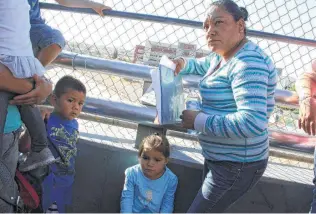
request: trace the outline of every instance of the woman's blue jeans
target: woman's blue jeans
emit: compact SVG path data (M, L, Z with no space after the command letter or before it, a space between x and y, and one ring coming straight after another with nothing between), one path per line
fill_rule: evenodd
M196 196L187 213L195 213L224 212L228 208L240 198L254 186L256 185L259 180L262 176L267 166L268 159L255 162L247 163L224 161L217 161L205 160L204 167L204 180L202 186Z

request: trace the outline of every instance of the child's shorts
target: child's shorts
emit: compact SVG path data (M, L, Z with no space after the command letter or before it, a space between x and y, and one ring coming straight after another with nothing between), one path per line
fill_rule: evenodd
M38 59L33 56L15 56L1 55L0 53L0 63L4 65L10 70L14 77L19 78L30 78L34 76L32 75L38 74L36 75L42 76L44 75L45 69L42 65Z
M57 44L62 50L65 46L65 40L61 32L57 30L52 28L46 24L44 23L40 23L42 24L31 24L30 35L31 40L34 54L36 56L38 52L42 49L54 44Z

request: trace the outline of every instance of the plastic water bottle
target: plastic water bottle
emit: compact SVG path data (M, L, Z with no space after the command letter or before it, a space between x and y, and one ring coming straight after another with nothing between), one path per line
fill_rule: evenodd
M201 104L200 97L188 97L186 100L186 110L192 110L199 111L201 108ZM195 130L188 129L188 134L195 135L196 135L199 133Z

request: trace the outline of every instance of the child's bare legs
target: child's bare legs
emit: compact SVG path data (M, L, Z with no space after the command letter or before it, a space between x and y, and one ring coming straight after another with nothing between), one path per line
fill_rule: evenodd
M52 28L46 24L31 24L30 35L30 37L32 44L34 54L38 60L42 63L43 66L46 66L56 59L56 58L65 46L65 40L61 32L57 30Z
M53 155L48 147L48 141L45 124L41 116L41 114L38 108L28 105L24 105L19 108L20 110L21 118L23 122L27 128L31 138L31 152L26 161L22 163L19 167L19 171L29 171L38 167L47 165L55 161L55 159Z
M41 62L44 67L51 63L53 61L54 61L61 51L62 50L60 46L56 44L53 44L49 46L40 50L37 55L37 59Z

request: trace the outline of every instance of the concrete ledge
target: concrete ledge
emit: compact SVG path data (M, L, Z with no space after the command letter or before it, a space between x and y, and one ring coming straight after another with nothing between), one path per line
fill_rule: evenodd
M71 212L119 212L120 196L124 181L124 172L126 168L137 163L137 152L114 147L108 145L95 143L81 139L78 144L78 156L76 164L76 178L74 187L73 204L71 208ZM246 212L250 213L271 212L308 212L312 196L312 191L313 187L309 179L310 175L305 178L302 172L310 173L311 169L304 169L296 175L303 177L305 182L292 182L293 179L278 179L270 175L272 170L277 175L282 174L294 176L291 170L298 171L298 168L294 166L286 166L278 165L278 169L274 162L268 170L268 176L264 176L255 187L240 200L231 207L227 212ZM179 183L176 195L175 208L175 212L186 212L201 185L202 180L202 165L185 163L183 161L171 160L168 166L179 178ZM282 173L277 170L282 170Z

